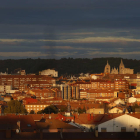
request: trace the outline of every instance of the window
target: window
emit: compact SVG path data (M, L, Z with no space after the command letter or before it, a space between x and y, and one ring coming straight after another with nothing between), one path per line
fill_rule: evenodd
M107 132L106 128L101 128L101 132Z
M126 132L126 127L121 127L121 132Z
M28 127L31 127L31 124L27 124Z

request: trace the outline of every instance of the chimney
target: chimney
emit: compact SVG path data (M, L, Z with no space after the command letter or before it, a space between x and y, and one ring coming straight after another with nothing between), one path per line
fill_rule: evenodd
M58 133L60 133L60 139L62 140L63 138L62 131L63 133L63 128L58 128Z
M17 121L17 125L18 125L20 131L20 121Z
M95 129L95 137L98 137L98 129Z
M9 130L6 130L6 138L11 138L11 129L7 129Z
M49 115L49 119L51 119L51 115Z
M137 129L135 127L134 132L134 136L137 137Z
M44 117L44 113L42 117L41 115L41 119L45 118Z
M34 129L34 133L37 133L36 129Z
M41 129L40 131L40 139L42 140L43 138L43 133Z

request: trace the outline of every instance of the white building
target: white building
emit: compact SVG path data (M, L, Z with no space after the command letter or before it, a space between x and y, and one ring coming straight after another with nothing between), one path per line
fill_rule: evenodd
M131 115L126 114L120 115L117 117L113 117L113 115L111 114L109 115L112 115L112 117L110 117L110 120L104 122L99 124L98 127L98 132L134 132L134 129L137 129L138 132L140 132L140 116L135 114L129 114Z
M96 114L104 114L104 108L89 108L91 109L87 109L86 112L88 114L93 114L91 113Z
M0 92L9 93L11 92L9 91L13 88L12 87L11 85L0 85Z
M121 104L125 104L125 101L119 98L115 100L114 101L114 102L116 105Z
M123 108L117 107L115 107L111 109L110 108L109 113L123 113Z
M131 98L128 98L128 103L133 103L137 101L137 99L133 97L129 97Z
M58 71L53 70L49 69L41 71L38 73L41 75L50 75L54 77L58 77Z

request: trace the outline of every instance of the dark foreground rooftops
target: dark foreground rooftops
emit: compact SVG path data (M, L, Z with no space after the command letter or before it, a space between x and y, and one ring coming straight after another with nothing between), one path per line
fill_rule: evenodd
M115 133L109 132L102 132L98 133L98 137L95 137L95 133L93 132L76 132L78 133L73 132L67 133L68 132L60 133L62 132L52 133L45 133L39 132L41 133L29 132L22 132L17 134L13 132L11 133L11 137L7 138L9 137L6 138L6 131L4 132L0 132L0 139L3 140L9 139L12 140L18 140L16 139L21 140L19 139L24 140L33 140L31 139L36 140L43 140L41 139L46 140L104 140L102 139L109 140L126 140L130 139L128 140L140 139L140 132L139 134L138 132L136 137L133 132L129 133L130 132L118 132L120 133L116 132Z

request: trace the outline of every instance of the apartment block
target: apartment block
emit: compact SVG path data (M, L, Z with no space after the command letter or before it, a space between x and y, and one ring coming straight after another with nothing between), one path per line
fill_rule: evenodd
M62 97L64 100L68 100L72 98L72 87L70 86L63 86L62 89Z
M39 75L1 75L0 78L0 85L11 85L13 89L17 89L18 90L23 91L30 87L44 87L50 85L55 84L55 79L51 77Z
M114 82L114 86L115 90L125 90L129 89L129 82L126 80L115 80Z
M87 90L80 90L80 99L84 99L83 98L87 99Z
M101 97L105 98L103 97L112 98L114 97L114 90L98 90L90 89L92 90L87 90L87 98L89 101L93 101L97 98Z
M26 103L25 108L27 111L28 112L30 112L32 109L36 114L39 110L40 111L44 109L48 106L49 106L49 104L43 103L29 103L31 104L27 104Z
M47 88L43 89L39 88L41 89L31 89L27 92L29 93L36 96L38 98L39 97L48 98L52 97L50 98L54 97L58 97L61 98L62 96L62 92L56 88Z
M62 89L62 97L64 100L68 100L72 98L77 99L81 98L80 97L80 91L79 86L75 86L65 85L67 86L63 86Z

